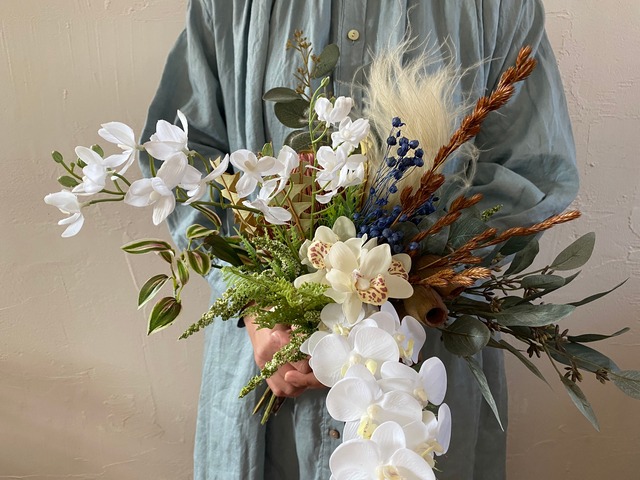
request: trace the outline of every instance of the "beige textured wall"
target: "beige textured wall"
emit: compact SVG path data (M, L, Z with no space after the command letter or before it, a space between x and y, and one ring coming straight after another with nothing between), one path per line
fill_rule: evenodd
M188 296L189 308L180 325L148 338L144 335L146 312L135 312L136 288L162 267L156 258L126 257L117 248L129 239L165 234L151 225L148 211L100 206L77 238L61 240L56 209L42 205L42 196L56 189L56 170L48 155L53 147L69 155L75 145L100 141L95 131L103 121L120 120L140 129L168 50L182 27L186 0L0 0L0 131L3 183L0 192L1 231L0 282L0 478L159 479L189 479L200 370L201 338L176 343L177 332L207 306L207 290L202 281ZM640 4L635 0L610 0L605 4L591 0L546 0L549 32L562 70L574 122L583 187L576 205L586 213L583 219L545 237L549 259L573 236L595 229L599 240L593 260L565 296L575 300L631 276L624 288L567 320L567 326L608 333L629 325L635 330L603 347L624 368L640 368L640 284L640 171L635 144L640 127ZM595 433L555 382L553 392L518 365L509 362L511 404L509 469L512 480L557 479L638 478L640 439L640 403L628 399L611 386L603 387L591 380L585 388L599 416L603 432Z

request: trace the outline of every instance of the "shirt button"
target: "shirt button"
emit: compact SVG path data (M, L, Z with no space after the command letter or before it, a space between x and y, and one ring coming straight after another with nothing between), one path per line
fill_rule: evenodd
M334 429L330 429L329 432L329 436L334 439L339 439L340 437L340 432Z
M359 39L360 35L359 31L355 29L351 29L347 34L347 36L350 40L355 41L356 41Z

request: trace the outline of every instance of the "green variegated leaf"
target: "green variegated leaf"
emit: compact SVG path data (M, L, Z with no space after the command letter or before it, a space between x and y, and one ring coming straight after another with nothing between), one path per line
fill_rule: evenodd
M529 242L523 249L516 253L511 263L505 273L505 275L520 273L532 265L532 264L539 252L539 241L534 237Z
M70 188L72 188L78 185L79 183L77 179L73 177L66 175L62 176L61 176L57 178L58 183L65 187Z
M626 327L614 333L609 335L599 334L585 334L574 336L569 336L567 337L569 341L577 343L586 343L600 341L606 339L612 338L623 334L629 331L630 327Z
M308 121L306 114L306 111L309 107L309 102L302 99L284 103L276 103L274 107L274 112L279 121L286 127L298 129L307 125Z
M590 258L594 248L595 242L595 234L593 231L582 236L562 251L555 259L550 266L552 269L563 271L576 269L582 267Z
M174 259L174 252L172 251L159 251L161 252L157 252L160 257L167 262L167 263L172 264Z
M593 410L585 395L575 382L568 378L561 375L561 380L567 391L571 399L578 409L589 421L597 431L600 431L597 419Z
M144 284L140 290L138 298L138 308L140 308L153 298L158 292L170 277L164 274L159 274L152 277Z
M468 365L478 384L482 394L485 400L493 412L502 430L504 430L499 414L496 403L491 392L485 375L482 369L475 359L471 357L464 357Z
M335 44L328 44L323 50L319 57L311 74L311 78L317 79L330 74L334 69L338 61L340 52L338 46Z
M640 400L640 371L627 370L617 372L609 375L614 383L622 392L631 397Z
M211 269L211 261L209 255L199 251L187 251L187 259L191 267L194 271L200 275L204 276L208 274Z
M164 297L155 305L149 317L148 330L148 334L156 332L170 325L178 316L181 310L181 304L173 297Z
M184 286L184 285L188 283L189 277L189 271L187 265L183 260L179 259L177 261L177 266L178 278L180 282L180 284Z
M587 304L596 300L603 297L612 292L626 283L628 279L625 279L624 281L610 289L606 291L595 294L585 298L580 301L571 303L569 304L578 307Z
M132 254L143 254L151 252L163 252L168 251L173 252L172 247L166 242L161 240L153 239L146 239L144 240L139 240L126 244L120 248L126 252Z
M271 89L264 94L262 98L266 101L277 102L289 102L301 99L301 97L296 91L289 88L283 87L277 87Z
M506 326L518 326L539 327L549 325L557 322L569 315L575 310L575 307L568 305L544 304L540 305L518 305L503 311L491 314L499 324Z
M218 227L222 225L222 221L218 215L212 210L201 205L195 204L197 203L193 203L189 205L194 208L204 215L208 219L216 226ZM224 193L227 190L223 190Z
M522 279L521 284L522 288L528 289L532 288L543 289L556 289L561 287L564 285L565 281L563 277L556 275L551 275L547 274L545 275L541 274L539 275L531 275Z
M459 318L448 327L442 331L445 348L453 354L461 356L472 356L486 346L489 341L491 334L487 326L481 321L473 317L465 315Z
M189 226L186 230L186 237L189 239L196 239L205 237L212 234L216 234L216 231L210 229L198 224L194 224Z

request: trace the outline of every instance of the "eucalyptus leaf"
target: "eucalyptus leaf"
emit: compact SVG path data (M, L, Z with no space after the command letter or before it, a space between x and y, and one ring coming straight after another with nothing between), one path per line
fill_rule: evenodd
M493 313L492 315L499 324L506 326L518 326L539 327L549 325L557 322L569 315L575 310L575 307L570 305L544 304L539 305L518 305L500 312Z
M192 269L198 274L204 276L208 274L211 269L211 260L208 254L198 251L187 251L187 259Z
M575 382L568 378L561 375L561 380L573 402L581 413L585 416L596 430L600 431L599 425L597 419L593 410L585 395Z
M329 44L322 51L311 73L311 78L317 79L329 74L333 71L337 64L340 52L338 46L335 44Z
M612 292L626 283L628 279L626 279L620 283L612 288L606 291L595 294L585 298L577 302L576 301L569 304L578 307L587 304L605 296Z
M274 112L279 121L286 127L299 129L307 124L308 120L306 115L306 111L309 107L309 102L302 99L300 99L284 103L284 102L275 103Z
M77 179L73 177L66 175L65 176L61 176L57 178L58 183L65 187L70 188L72 188L78 185L79 183Z
M521 282L521 287L527 289L531 288L544 289L556 289L562 287L565 283L565 279L562 277L557 275L543 274L539 274L537 275L531 275L523 278Z
M449 236L449 242L453 249L457 249L464 245L470 240L488 229L486 223L479 219L469 215L463 216L457 221L451 225Z
M161 240L151 239L146 239L144 240L138 240L124 245L120 248L128 253L133 254L143 254L151 252L158 252L169 251L173 252L171 245L166 242Z
M498 341L493 340L488 344L491 346L504 349L508 351L518 358L531 372L543 381L550 386L549 384L541 372L533 362L515 347L502 339Z
M595 234L593 231L582 236L562 251L555 259L550 266L552 269L563 271L576 269L582 267L590 258L594 248L595 242Z
M556 288L549 288L538 292L525 298L524 301L529 302L538 298L540 298L558 289ZM564 287L573 281L582 271L579 271L567 277L564 277L564 281L562 286L557 288Z
M478 384L482 394L485 400L493 412L502 430L504 430L494 398L491 392L485 375L482 369L476 360L471 357L464 357L468 365Z
M448 327L442 331L444 344L445 348L453 354L465 357L474 355L485 347L491 338L491 334L487 326L481 321L468 315L464 315L459 318Z
M294 90L289 88L283 87L277 87L271 89L264 94L262 98L266 101L277 102L289 102L301 99L301 96Z
M609 372L615 372L619 371L619 367L609 358L605 355L587 346L577 343L566 343L562 345L565 352L554 349L550 349L551 356L557 361L563 364L570 366L572 360L581 369L594 373L599 370L603 369Z
M513 307L522 303L523 299L522 297L514 296L508 296L500 299L500 303L501 309L508 309Z
M625 394L633 398L640 400L640 371L628 370L612 373L610 376L615 385Z
M138 298L138 308L141 308L143 306L155 296L170 277L164 274L159 274L152 277L141 287Z
M505 273L505 275L520 273L531 266L539 252L539 243L537 238L532 238L523 249L516 253L508 268Z
M178 316L181 310L181 304L173 297L164 297L155 305L149 317L148 330L148 334L156 332L170 325Z
M601 334L585 334L574 336L569 336L567 337L569 341L577 343L586 343L599 341L615 337L624 334L630 330L629 326L622 329L614 333L609 335Z
M310 150L312 143L310 135L308 130L295 130L288 135L285 140L284 144L288 145L297 152L301 152Z
M532 235L526 236L519 236L513 237L506 241L504 245L499 249L499 253L504 256L512 255L523 250L532 240L536 238L536 234Z

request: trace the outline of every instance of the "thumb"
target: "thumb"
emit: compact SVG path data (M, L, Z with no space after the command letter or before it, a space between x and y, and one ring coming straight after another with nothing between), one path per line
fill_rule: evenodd
M290 335L289 334L290 330L288 326L280 325L278 324L272 329L271 336L272 341L279 347L281 347L289 343L290 339Z

